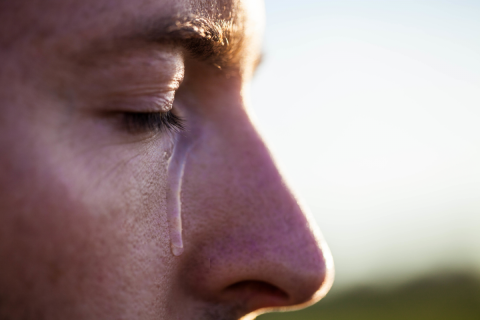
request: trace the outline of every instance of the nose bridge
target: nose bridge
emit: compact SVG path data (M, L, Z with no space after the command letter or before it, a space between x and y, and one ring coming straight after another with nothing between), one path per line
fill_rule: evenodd
M257 281L270 284L285 292L288 298L283 305L294 305L309 301L326 283L329 276L327 268L329 253L313 230L301 207L281 176L268 150L253 126L243 108L238 108L233 111L221 112L214 126L210 126L202 132L202 137L192 150L185 172L185 189L182 196L187 204L185 221L186 245L199 249L194 255L195 265L208 266L197 268L193 276L194 282L213 295L237 283L248 281Z

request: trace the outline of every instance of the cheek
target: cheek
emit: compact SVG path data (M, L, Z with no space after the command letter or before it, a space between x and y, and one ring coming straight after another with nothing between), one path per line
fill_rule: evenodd
M90 310L105 311L109 309L132 312L144 304L159 299L159 293L169 286L167 282L171 261L165 206L166 161L162 145L152 145L148 148L118 152L123 148L112 146L92 149L88 152L81 153L58 144L50 150L45 144L40 148L17 148L9 154L9 173L0 176L0 203L1 207L0 224L0 261L10 261L2 267L0 278L0 300L13 299L21 306L23 301L34 307L55 306L55 310L41 311L54 314L64 312L83 313L82 309L74 309L82 304Z

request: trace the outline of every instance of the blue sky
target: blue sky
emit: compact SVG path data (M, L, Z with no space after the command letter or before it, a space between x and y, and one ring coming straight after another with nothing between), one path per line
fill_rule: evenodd
M251 93L252 106L261 130L290 182L309 206L333 251L337 269L337 286L409 277L441 268L472 268L480 270L480 173L480 18L480 1L300 1L266 0L265 61L255 79Z

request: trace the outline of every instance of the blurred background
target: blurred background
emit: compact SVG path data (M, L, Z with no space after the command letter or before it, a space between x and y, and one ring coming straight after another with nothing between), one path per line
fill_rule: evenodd
M289 181L309 206L333 253L336 269L336 279L331 293L318 304L305 311L261 316L260 320L313 319L480 319L480 166L480 1L476 0L376 0L266 0L265 58L254 81L251 98L258 125Z

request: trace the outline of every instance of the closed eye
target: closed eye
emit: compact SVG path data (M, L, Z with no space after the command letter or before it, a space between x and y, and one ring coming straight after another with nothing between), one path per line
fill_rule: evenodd
M143 113L139 112L128 112L122 113L122 121L125 128L131 133L160 132L178 132L184 130L184 120L178 116L171 110L167 112L147 112Z

